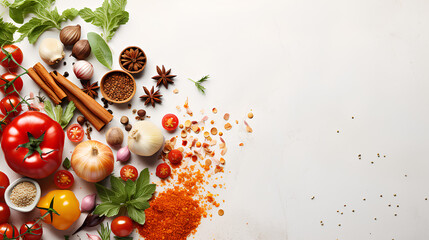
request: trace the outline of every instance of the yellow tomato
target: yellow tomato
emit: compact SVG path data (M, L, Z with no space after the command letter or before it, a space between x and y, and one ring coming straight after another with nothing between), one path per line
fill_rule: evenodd
M43 221L53 226L59 230L65 230L69 228L73 223L79 219L81 212L79 206L79 202L73 192L69 190L53 190L39 200L37 207L45 208L49 208L51 202L54 197L53 209L58 212L59 215L52 213L53 217L52 223L50 215L46 216ZM42 216L48 211L41 209L40 208L40 212Z

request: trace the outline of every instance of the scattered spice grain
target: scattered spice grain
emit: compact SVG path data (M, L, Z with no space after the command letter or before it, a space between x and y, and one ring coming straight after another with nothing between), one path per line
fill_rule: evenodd
M132 125L131 124L128 124L125 126L125 130L129 132L132 128Z
M218 214L219 216L223 216L224 214L224 210L220 209L219 208Z
M251 119L254 117L253 113L251 112L249 113L248 114L248 118Z
M146 111L142 109L141 109L137 111L137 115L140 117L145 117L146 115Z

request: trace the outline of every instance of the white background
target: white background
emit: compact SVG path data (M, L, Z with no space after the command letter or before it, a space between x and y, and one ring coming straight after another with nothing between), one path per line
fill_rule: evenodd
M120 28L109 44L113 49L115 68L119 68L116 58L123 48L130 45L140 46L147 54L149 61L144 73L137 77L138 97L143 93L141 87L154 85L155 66L164 64L178 75L175 85L181 92L177 95L164 90L165 102L154 109L147 108L152 120L158 124L163 114L172 112L188 98L195 113L204 108L207 112L216 105L220 114L209 117L220 118L226 111L235 119L242 121L251 109L256 117L249 121L254 130L253 134L246 134L241 125L226 137L231 147L227 157L227 190L220 195L226 200L224 216L202 221L195 239L288 239L292 240L333 239L428 239L429 233L427 226L429 218L429 192L426 186L429 179L428 145L429 135L428 84L429 24L428 17L429 1L378 0L321 1L297 0L241 0L229 1L185 0L139 1L128 2L127 9L130 13L130 22ZM31 66L39 60L37 49L39 42L32 46L25 42L19 44L25 55L24 66ZM58 1L59 10L71 7L81 8L85 6L95 9L102 1ZM212 77L206 85L208 94L202 96L187 78L197 79L209 73ZM113 106L115 118L109 126L117 126L122 113L130 113L126 106ZM81 196L95 189L79 180L73 189ZM54 231L47 225L45 239L59 239L64 233ZM89 59L97 69L94 79L98 80L107 70L93 59ZM84 34L98 29L78 18L72 23L81 23ZM132 163L140 167L155 167L134 157ZM2 160L0 167L7 172L13 181L16 177ZM13 223L20 225L25 217L14 212ZM24 90L27 94L34 84L26 77ZM66 141L67 145L64 155L69 157L74 145ZM57 30L43 34L41 38L58 36ZM58 70L71 72L71 57L67 66ZM134 107L143 105L136 97L132 102ZM92 134L94 138L103 140L103 135ZM237 144L244 141L245 147L239 148Z

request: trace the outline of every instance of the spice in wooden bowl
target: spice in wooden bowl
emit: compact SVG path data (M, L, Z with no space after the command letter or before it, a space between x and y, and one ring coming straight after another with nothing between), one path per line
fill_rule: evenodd
M100 85L100 89L102 94L104 98L110 102L117 103L124 103L130 101L135 94L136 90L136 84L134 79L132 75L126 72L118 70L114 70L105 74L101 80Z
M122 69L127 72L134 74L141 72L145 67L147 62L147 58L144 52L141 48L134 46L129 46L122 51L119 57L119 64Z

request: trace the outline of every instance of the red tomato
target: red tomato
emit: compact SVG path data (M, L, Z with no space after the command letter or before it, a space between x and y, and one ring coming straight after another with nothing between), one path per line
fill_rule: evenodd
M129 165L126 165L122 167L120 171L120 175L123 180L126 181L129 179L132 179L130 180L135 181L137 179L138 175L139 174L137 169L133 166Z
M162 163L158 165L156 169L156 176L158 176L160 178L164 179L170 176L171 172L171 169L169 165L165 163Z
M54 182L57 187L61 189L67 189L71 188L74 182L74 178L71 172L70 172L66 170L59 170L61 171L56 172L54 176Z
M8 178L6 174L0 171L0 202L4 202L4 194L6 189L9 185L10 183Z
M9 221L10 214L10 210L7 204L5 203L0 203L0 224L3 223L7 223L8 219Z
M16 227L12 225L7 223L2 223L4 224L0 224L0 240L3 240L4 238L4 234L6 234L6 236L8 239L15 238L19 236L19 233Z
M18 67L18 66L11 58L11 57L6 56L6 55L3 51L3 49L7 51L5 52L11 53L11 54L13 58L17 63L21 64L23 60L23 54L20 48L14 45L4 45L0 52L0 57L1 65L6 68L9 69L13 69Z
M1 112L5 115L7 115L7 113L11 111L20 103L20 99L17 96L13 95L8 95L0 101L0 108ZM15 110L17 110L13 112L8 116L16 117L22 111L22 107L20 104Z
M20 115L10 122L4 130L0 145L3 151L6 162L12 170L22 175L32 178L39 179L47 177L56 171L62 163L62 156L64 145L64 132L59 123L53 120L47 115L43 113L34 111L27 111Z
M72 124L72 125L68 127L67 132L67 136L70 141L74 142L78 142L82 141L85 133L84 134L84 129L82 128L80 124Z
M13 91L14 91L13 85L18 92L19 92L22 90L23 84L21 77L18 77L11 85L7 86L2 86L0 87L0 91L5 94L7 94ZM7 83L12 81L17 77L16 73L4 73L0 78L0 85L7 84ZM15 94L16 96L16 93L12 93ZM6 80L8 81L3 81Z
M111 229L114 234L119 237L124 237L129 236L132 232L134 228L134 224L130 217L124 216L119 216L112 221L111 225Z
M162 126L168 131L174 131L177 127L179 125L179 121L176 115L172 114L167 114L163 117L162 122Z
M34 221L29 221L31 222L27 222L21 226L20 230L20 234L23 234L21 237L23 240L40 240L42 237L43 233L43 229L40 225L35 223ZM23 233L25 233L29 228L31 232L30 234L29 232L25 234Z
M183 156L182 152L177 149L175 149L171 150L168 154L168 157L169 161L173 164L178 164L182 161L183 157Z

